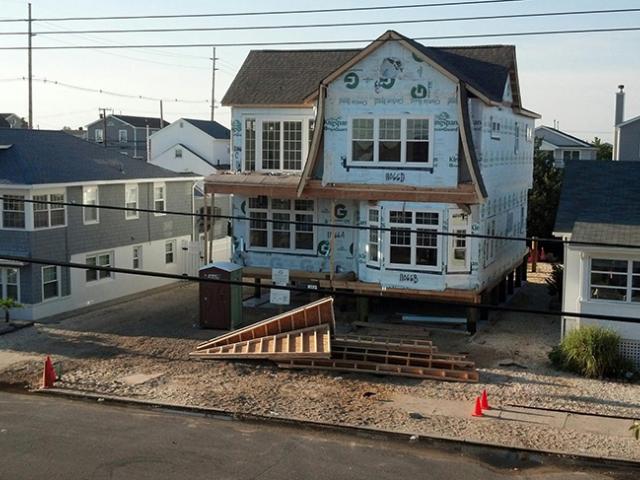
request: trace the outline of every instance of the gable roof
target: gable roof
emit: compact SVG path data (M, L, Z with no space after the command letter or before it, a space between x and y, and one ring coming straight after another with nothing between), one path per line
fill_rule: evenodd
M114 114L109 117L114 117L119 119L133 126L133 127L142 128L148 126L151 128L160 128L170 124L165 119L161 125L161 119L156 117L145 117L125 115L116 115Z
M214 121L195 119L184 118L181 119L189 123L215 139L230 139L230 133L229 129L225 127L218 122Z
M546 142L559 148L586 148L597 149L594 146L578 138L556 129L546 126L540 126L535 129L535 136L545 141Z
M128 157L119 153L60 131L13 129L0 129L0 145L11 147L0 150L0 185L24 185L70 183L92 181L111 181L135 179L182 178L192 179L196 176L176 173L146 162Z
M636 238L640 243L640 187L633 179L640 178L640 162L624 161L570 160L565 163L563 182L554 231L558 233L572 233L572 240L581 241L604 241L610 243L630 243L629 239Z

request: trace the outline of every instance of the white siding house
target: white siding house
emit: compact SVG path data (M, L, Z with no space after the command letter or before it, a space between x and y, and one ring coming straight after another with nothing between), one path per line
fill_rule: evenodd
M640 319L640 249L631 247L640 245L640 190L636 182L629 179L640 178L640 162L579 162L573 161L566 164L560 203L553 234L574 242L565 245L565 267L563 287L563 311L599 315L634 317ZM640 367L640 323L632 323L565 316L562 323L562 334L583 326L597 324L616 331L622 338L622 352Z
M514 280L514 269L520 269L527 251L524 241L496 241L461 236L465 234L525 235L527 192L532 183L533 123L538 114L522 109L513 46L444 48L426 47L391 30L363 50L252 51L222 102L232 108L232 172L206 178L207 193L233 193L233 215L252 219L233 221L234 259L259 277L275 267L291 269L291 278L316 278L322 285L359 291L375 291L390 297L428 297L477 302L490 290ZM307 225L303 222L338 224L337 228ZM274 71L273 65L280 65L283 71Z

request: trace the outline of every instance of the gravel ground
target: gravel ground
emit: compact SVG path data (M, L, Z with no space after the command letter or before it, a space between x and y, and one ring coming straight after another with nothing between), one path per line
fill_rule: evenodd
M591 413L640 417L640 385L584 379L551 369L545 356L559 338L559 318L506 313L493 314L474 337L456 333L433 332L434 343L443 351L466 352L479 368L481 382L477 384L455 383L357 374L280 370L266 362L219 362L190 360L187 355L198 342L215 336L217 332L197 329L197 287L181 284L142 298L70 316L56 323L41 324L0 337L0 384L24 384L31 387L38 385L43 355L50 354L63 377L55 386L77 390L254 413L381 428L423 434L434 434L509 445L602 455L640 460L640 444L625 431L604 435L523 422L477 419L459 415L429 415L414 419L406 399L467 401L470 411L474 398L486 387L493 405L512 404L575 410ZM530 276L530 283L518 292L510 302L514 305L547 309L550 300L543 283L544 274ZM255 319L273 315L273 310L259 308L246 312ZM513 366L498 366L507 359Z

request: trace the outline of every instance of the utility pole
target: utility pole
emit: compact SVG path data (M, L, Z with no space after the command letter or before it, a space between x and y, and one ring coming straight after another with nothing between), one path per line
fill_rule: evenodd
M160 105L160 128L163 128L164 126L163 113L163 101L161 100L159 101Z
M216 69L217 71L216 64L217 59L216 54L216 49L217 48L213 47L213 55L211 59L212 61L212 77L211 100L211 121L214 121L215 113L215 83Z
M99 108L99 110L101 117L103 121L103 133L102 140L104 148L107 148L107 110L113 110L111 109L103 108Z
M32 84L32 35L32 25L31 2L28 5L28 128L33 130L33 107Z

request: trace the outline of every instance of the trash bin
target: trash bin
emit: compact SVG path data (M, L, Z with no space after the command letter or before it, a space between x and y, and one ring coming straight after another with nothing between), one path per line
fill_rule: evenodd
M200 316L199 323L201 328L220 329L228 330L237 328L242 322L242 286L225 283L209 282L199 282L200 306ZM233 263L220 261L203 266L199 270L199 278L206 278L242 282L242 266Z

